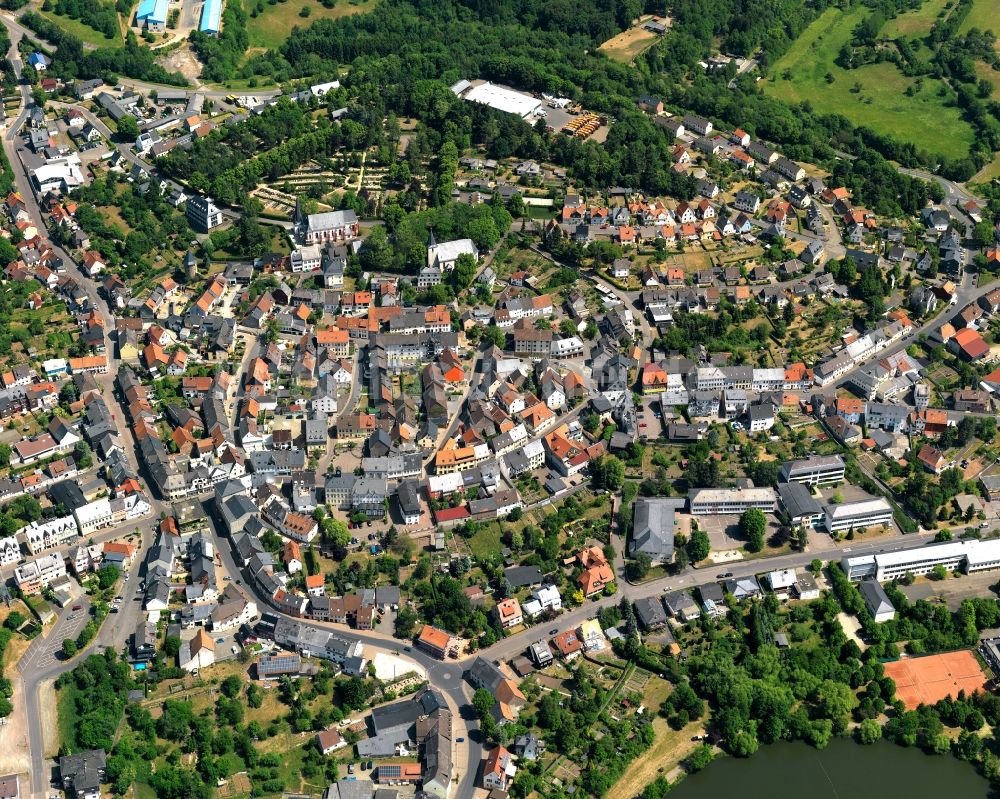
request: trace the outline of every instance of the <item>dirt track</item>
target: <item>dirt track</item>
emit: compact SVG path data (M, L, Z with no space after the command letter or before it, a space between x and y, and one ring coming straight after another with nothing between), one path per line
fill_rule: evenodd
M24 690L22 681L18 678L13 678L13 685L14 695L12 699L14 711L0 727L0 774L28 773L30 764L25 716ZM16 673L11 669L12 674Z

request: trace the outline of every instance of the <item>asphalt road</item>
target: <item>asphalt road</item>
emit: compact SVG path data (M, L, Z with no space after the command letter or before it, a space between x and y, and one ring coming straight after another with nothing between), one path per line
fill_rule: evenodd
M619 593L562 614L558 626L565 630L596 614L600 607L617 603L623 595L631 600L714 581L714 574L722 569L740 577L772 569L806 566L814 557L823 560L839 558L845 553L859 554L904 549L929 540L928 536L908 536L859 544L846 548L828 546L829 540L816 533L813 551L766 559L686 570L683 574L633 586L619 573ZM44 797L52 765L45 762L38 689L43 681L53 679L76 663L57 660L53 655L65 637L72 637L86 622L86 612L63 612L49 636L33 643L19 665L26 703L32 771L31 794ZM439 661L416 649L406 655L426 669L431 683L442 690L457 711L456 738L463 728L474 730L477 725L469 714L470 687L463 681L464 664ZM125 587L121 612L110 616L96 639L82 655L109 646L122 647L141 616L141 603L133 601L140 576L136 565ZM44 220L18 152L18 134L26 118L31 87L21 83L21 110L2 141L14 169L14 179L34 223L44 230ZM113 381L118 365L109 346L109 373L98 377L107 402L118 423L131 465L139 472L134 443L123 408L113 393ZM481 754L479 746L458 746L456 765L458 772L458 798L472 796ZM523 652L530 643L547 636L541 628L531 628L502 640L480 654L491 659L506 659ZM585 277L608 285L619 298L635 310L644 348L649 349L656 334L636 305L640 292L622 292L595 273ZM973 197L965 189L940 177L915 170L900 169L904 173L942 184L953 213L961 220L960 204ZM74 275L111 331L114 325L113 313L99 293L97 284L77 270ZM38 39L5 13L0 20L8 29L12 43L8 56L18 78L22 67L16 44L26 34ZM375 647L398 647L400 643L377 633L350 631L337 627L337 631ZM150 523L168 506L152 497L153 514L140 522L144 540L136 561L141 560L152 539ZM233 91L197 89L208 98L221 99L232 93L264 98L274 97L280 90ZM221 540L213 520L212 527L224 565L234 577L240 574L228 543ZM992 288L976 289L970 285L960 288L958 307L978 298ZM121 84L145 93L163 86L122 78ZM151 167L127 147L118 147L130 162ZM84 116L110 139L110 130L90 112ZM241 584L263 608L269 606L245 581ZM69 265L76 262L57 246L55 250ZM330 629L336 625L306 622L309 626ZM938 323L934 320L914 332L925 332ZM846 382L851 373L846 374L838 384Z
M806 552L798 552L776 557L718 564L707 564L698 569L688 568L683 573L636 585L628 583L621 572L617 575L619 590L614 596L587 602L578 608L563 613L555 624L561 629L569 629L577 626L586 619L595 617L601 608L616 605L624 595L633 602L638 599L659 596L671 590L688 589L717 581L717 574L731 572L736 577L750 576L773 570L804 567L817 558L823 561L838 560L845 555L873 554L883 551L890 552L922 545L932 541L932 534L915 534L854 544L850 546L831 546L832 542L825 534L817 531L811 537L812 544ZM550 623L546 623L505 638L479 653L492 660L507 659L523 653L530 644L541 639L549 639L546 628Z
M941 186L945 193L944 205L948 208L954 218L964 224L966 238L971 232L971 222L962 206L969 201L982 202L964 187L939 175L919 169L911 169L899 167L898 171L908 176L936 183Z
M29 667L20 669L25 697L29 744L32 769L30 786L32 794L44 795L52 769L45 762L43 737L39 707L39 685L73 667L76 661L59 661L44 653L52 644L39 645L39 652L28 661ZM38 204L28 176L18 155L18 131L26 115L30 95L28 86L21 82L21 111L2 143L13 168L15 184L23 199L32 222L41 230L46 230L45 219ZM139 620L141 603L131 601L139 581L138 569L133 569L124 590L127 598L118 614L110 614L96 639L82 654L86 654L108 646L121 647ZM114 379L119 365L110 342L106 352L110 368L106 374L95 376L116 423L129 463L138 475L143 476L136 455L136 443L127 424L127 416L114 391ZM97 283L81 271L73 258L66 251L52 243L53 249L73 270L73 276L88 295L92 306L103 317L106 332L114 329L114 317L111 309L99 291ZM102 532L94 536L95 540L116 537L137 526L142 530L142 545L137 555L140 561L152 541L150 524L169 508L155 497L149 496L152 511L150 516L121 528ZM17 44L25 30L4 14L0 19L7 28L13 44L8 55L16 75L20 80L22 65L17 52ZM66 635L62 635L59 627L72 612L63 611L55 629L46 637L58 647ZM75 622L82 627L85 622L77 618Z

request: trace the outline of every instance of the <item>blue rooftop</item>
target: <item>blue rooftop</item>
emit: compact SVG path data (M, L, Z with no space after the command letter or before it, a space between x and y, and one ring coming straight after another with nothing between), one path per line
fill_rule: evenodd
M216 34L220 31L220 27L222 6L222 0L205 0L202 11L199 29L202 32L210 34Z
M168 12L168 0L141 0L136 15L136 20L148 20L154 23L165 24L167 20Z

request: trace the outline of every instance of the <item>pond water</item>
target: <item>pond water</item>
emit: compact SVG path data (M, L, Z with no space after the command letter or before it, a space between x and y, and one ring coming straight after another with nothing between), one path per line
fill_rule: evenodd
M890 799L894 797L909 799L986 799L998 796L972 766L949 755L930 756L915 748L904 748L885 742L865 747L846 739L834 739L822 752L800 742L763 746L749 759L725 757L713 763L703 771L687 778L670 794L670 799L722 799L727 796L745 799L780 799L798 797L806 799Z

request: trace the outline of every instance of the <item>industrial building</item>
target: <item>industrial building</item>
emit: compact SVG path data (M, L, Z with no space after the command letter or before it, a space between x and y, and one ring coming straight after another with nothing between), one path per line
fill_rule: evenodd
M200 18L199 31L213 36L218 35L221 29L222 0L205 0Z
M168 0L141 0L136 13L136 24L141 27L143 26L147 29L154 32L162 32L166 27L168 12Z
M543 115L542 101L530 95L488 82L472 86L458 95L469 101L485 105L500 111L515 114L523 119L527 119Z

